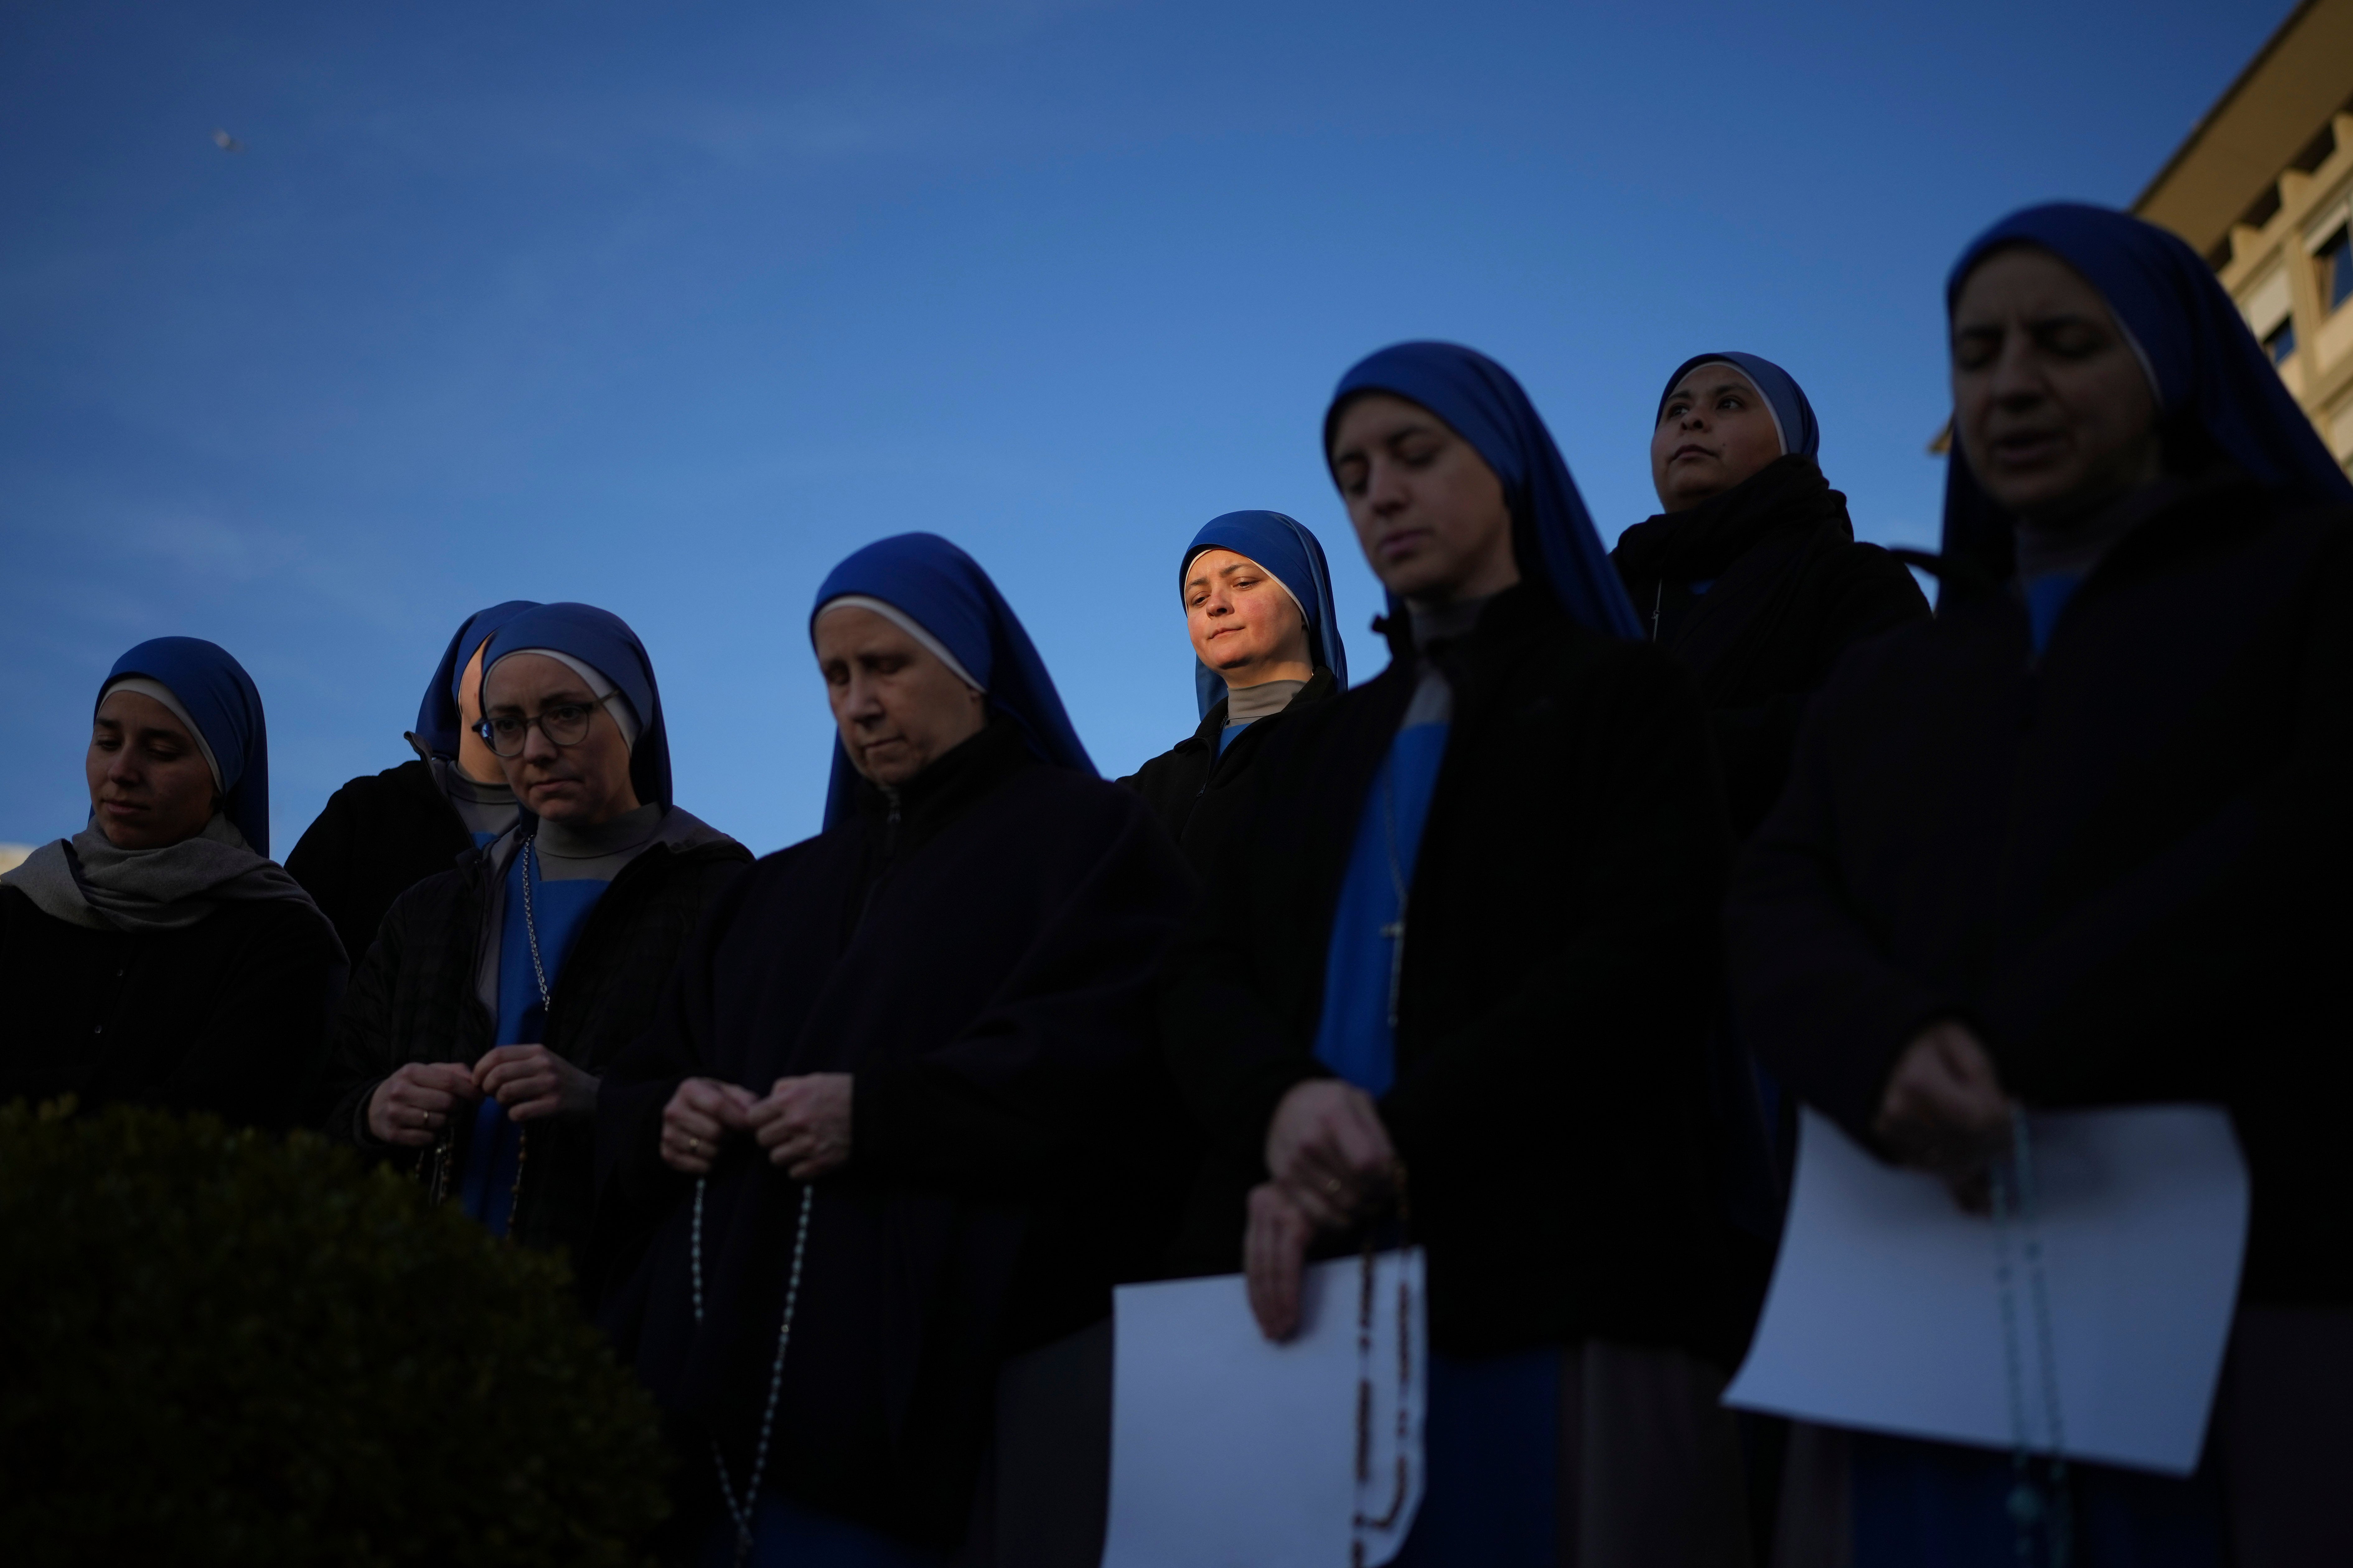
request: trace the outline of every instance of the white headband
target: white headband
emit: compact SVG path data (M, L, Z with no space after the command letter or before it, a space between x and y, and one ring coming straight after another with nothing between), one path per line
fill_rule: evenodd
M150 698L164 706L187 731L208 765L216 790L227 791L222 769L204 732L174 693L162 683L143 677L127 676L111 682L100 693L100 701L112 691L126 690Z
M839 609L863 609L880 616L897 626L944 664L960 680L975 692L986 693L986 687L971 674L951 651L930 632L895 606L871 595L845 595L827 601L818 611L814 620Z
M557 661L580 677L615 721L624 738L626 745L633 750L641 730L631 701L600 670L570 654L546 647L516 648L501 654L498 662L524 653ZM484 691L487 688L490 667L486 666L482 678Z

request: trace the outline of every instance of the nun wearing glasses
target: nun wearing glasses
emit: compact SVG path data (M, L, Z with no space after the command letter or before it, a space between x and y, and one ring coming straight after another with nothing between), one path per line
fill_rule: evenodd
M501 626L484 648L480 731L521 807L514 826L396 900L347 995L334 1037L329 1133L410 1167L438 1201L456 1202L496 1235L570 1250L583 1263L592 1209L595 1114L602 1074L621 1047L650 1020L663 983L704 908L751 858L745 848L673 804L666 731L655 675L642 643L617 616L582 604L536 606Z

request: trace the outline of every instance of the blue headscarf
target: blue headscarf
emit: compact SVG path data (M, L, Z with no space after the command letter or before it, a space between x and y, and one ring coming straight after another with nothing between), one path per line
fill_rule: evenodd
M1803 390L1787 372L1774 363L1751 353L1728 352L1696 354L1676 368L1668 378L1654 415L1654 425L1677 384L1693 368L1719 362L1737 367L1766 400L1780 435L1784 455L1798 455L1819 459L1820 432L1817 417Z
M597 670L629 701L640 728L630 753L630 783L639 801L668 808L673 804L671 769L661 703L649 654L632 628L611 612L580 603L560 602L537 605L515 616L493 634L484 656L484 677L503 656L537 647L567 654Z
M1203 526L1187 547L1180 563L1179 588L1194 557L1207 550L1224 549L1244 556L1274 576L1301 607L1306 619L1312 663L1331 670L1339 687L1345 689L1347 678L1345 646L1338 628L1326 558L1314 533L1284 513L1262 510L1242 510L1222 514ZM1196 659L1196 685L1201 718L1228 694L1224 679Z
M2353 483L2331 457L2209 266L2179 237L2124 213L2084 204L2052 204L2021 210L1996 224L1968 245L1947 279L1948 316L1970 272L1997 248L2018 244L2039 246L2065 261L2098 291L2132 340L2152 381L2169 449L2178 442L2218 449L2257 482L2327 503L2353 502ZM1948 557L1968 559L2006 579L2013 567L2013 521L1978 485L1957 443L1948 468L1942 551Z
M472 656L498 629L525 611L539 607L535 601L506 601L469 616L450 640L420 705L416 732L431 754L453 761L459 753L463 721L459 683Z
M1099 776L1072 727L1049 673L1021 623L981 566L955 544L933 533L914 532L882 539L856 551L834 568L819 588L809 617L812 638L818 616L832 600L856 595L890 605L933 636L984 691L988 708L1014 722L1029 751L1042 762ZM851 816L859 776L837 738L824 822L828 830Z
M99 696L122 678L142 677L170 689L198 730L219 771L223 800L221 813L238 831L256 855L269 857L269 820L268 744L263 703L250 677L232 656L210 640L167 636L138 644L115 662Z
M1556 602L1573 620L1591 630L1638 641L1641 627L1556 446L1520 385L1504 368L1471 349L1440 342L1416 342L1393 345L1367 356L1342 376L1324 426L1327 460L1335 422L1344 404L1359 392L1385 392L1407 399L1432 412L1479 452L1502 482L1513 514L1516 558L1525 579L1547 584ZM1388 606L1393 616L1400 608L1393 594Z

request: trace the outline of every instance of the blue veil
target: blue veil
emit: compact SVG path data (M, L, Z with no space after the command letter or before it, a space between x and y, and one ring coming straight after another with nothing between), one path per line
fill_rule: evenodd
M485 679L491 668L504 655L530 648L546 648L569 655L599 671L630 701L640 730L630 754L631 784L639 801L669 808L673 803L671 772L662 706L649 654L632 628L611 612L580 603L559 602L536 605L515 616L496 631L484 656Z
M1505 369L1475 351L1451 343L1415 341L1377 351L1346 372L1336 388L1324 426L1326 455L1338 411L1357 393L1389 392L1429 409L1478 451L1503 483L1514 517L1515 551L1524 578L1546 584L1565 614L1590 630L1640 641L1641 627L1557 447L1521 386ZM1401 608L1391 595L1389 609L1393 617Z
M507 601L470 616L450 640L420 705L415 734L431 754L453 761L459 752L462 719L458 683L473 654L495 632L524 611L539 607L535 601Z
M851 553L832 570L818 590L809 618L812 637L818 614L832 600L847 595L869 596L893 606L931 634L984 689L988 710L1012 721L1030 752L1042 762L1097 776L1096 770L1075 732L1050 675L1022 625L982 567L959 547L934 533L914 532L881 539ZM830 829L853 813L858 774L837 738L823 826Z
M1326 558L1313 531L1285 514L1265 510L1240 510L1220 515L1203 526L1188 545L1179 564L1179 588L1194 557L1206 550L1223 549L1242 555L1272 574L1286 588L1306 615L1312 662L1331 671L1342 690L1348 685L1345 644L1339 632ZM1196 658L1195 680L1199 714L1203 719L1226 695L1225 681Z
M213 642L186 637L164 637L138 644L116 661L100 690L125 677L142 677L169 688L199 730L220 771L224 798L221 811L257 855L269 858L269 817L268 744L263 703L250 677L232 656Z
M1768 404L1781 436L1784 454L1819 459L1820 430L1816 416L1802 388L1782 367L1757 355L1734 352L1702 353L1686 360L1671 374L1661 394L1654 421L1676 385L1691 370L1706 363L1724 363L1736 366L1749 380Z
M2326 502L2353 502L2353 483L2332 458L2248 329L2238 309L2202 259L2179 237L2122 212L2083 204L2053 204L2024 209L2001 220L1969 243L1947 279L1948 314L1970 272L1994 250L2020 243L2042 247L2067 263L2097 289L2132 339L2152 380L2170 452L2177 442L2193 442L2218 450L2259 483ZM1948 462L1942 551L2007 579L2014 565L2013 520L1979 488L1957 443Z

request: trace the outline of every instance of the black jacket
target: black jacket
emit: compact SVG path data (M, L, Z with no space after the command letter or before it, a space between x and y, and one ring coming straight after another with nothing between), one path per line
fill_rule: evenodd
M1140 794L1172 835L1197 876L1207 877L1219 837L1230 830L1230 818L1241 794L1235 786L1245 777L1271 735L1282 721L1339 693L1337 682L1331 670L1319 667L1283 710L1254 721L1220 753L1217 745L1227 722L1228 700L1220 700L1202 720L1195 733L1170 750L1145 763L1134 775L1117 781Z
M465 1165L471 1118L453 1116L443 1145L424 1151L391 1150L373 1140L366 1126L367 1103L381 1081L407 1062L475 1062L492 1046L495 1022L476 992L483 920L494 868L490 856L470 847L459 866L419 883L396 900L345 997L334 1033L323 1120L328 1135L399 1161L439 1196L447 1196ZM735 841L714 835L681 849L658 841L628 861L590 912L563 965L542 1043L575 1065L601 1075L649 1021L679 953L706 908L752 856ZM525 1153L510 1234L530 1245L567 1247L592 1291L596 1263L585 1253L593 1226L594 1123L549 1120L525 1125Z
M344 958L318 912L293 900L224 902L197 924L180 930L133 934L90 930L45 913L19 889L0 886L0 1099L42 1100L70 1092L86 1107L126 1103L212 1112L234 1123L280 1130L294 1123L322 1067L331 1010L344 972Z
M1525 584L1491 601L1472 635L1432 650L1454 688L1454 719L1411 884L1397 1038L1398 1080L1378 1109L1409 1170L1415 1234L1430 1249L1431 1333L1440 1348L1469 1352L1603 1337L1726 1354L1736 1335L1704 1132L1704 1046L1719 988L1715 923L1728 847L1703 713L1684 672L1654 650L1583 631ZM1217 1144L1184 1252L1197 1272L1238 1267L1247 1188L1264 1177L1262 1144L1275 1105L1300 1080L1329 1074L1312 1054L1331 927L1360 808L1415 687L1419 657L1393 624L1394 663L1379 678L1285 723L1252 771L1245 825L1224 846L1201 912L1171 960L1162 1016L1173 1071Z
M2353 1089L2353 1038L2341 983L2353 937L2345 892L2353 866L2345 791L2353 773L2353 588L2347 517L2225 479L2191 489L2122 540L2075 592L2038 658L2017 591L1947 574L1941 616L1856 651L1814 705L1787 795L1748 847L1727 907L1733 968L1745 1037L1796 1092L1864 1140L1895 1058L1926 1023L1963 1019L1992 1050L2007 1088L2038 1106L2203 1100L2230 1105L2253 1172L2254 1209L2244 1289L2255 1300L2353 1300L2353 1177L2342 1122Z
M1927 619L1930 607L1906 568L1883 549L1854 541L1843 494L1830 488L1811 458L1791 455L1778 459L1732 489L1687 510L1653 517L1622 534L1612 559L1653 640L1693 669L1711 715L1735 837L1746 838L1778 798L1806 703L1849 647L1896 626Z
M669 1415L688 1462L686 1508L717 1507L708 1455L717 1435L742 1473L761 1420L803 1189L738 1139L702 1194L659 1158L660 1111L683 1077L714 1076L764 1092L782 1075L848 1071L855 1079L849 1164L819 1182L766 1479L775 1489L894 1533L944 1547L962 1534L1001 1358L1099 1320L1127 1262L1166 1243L1137 1216L1138 1175L1149 1163L1156 1066L1150 1007L1151 978L1191 896L1178 858L1140 802L1105 782L1034 762L1002 721L931 765L892 801L862 785L859 816L761 861L727 892L684 957L660 1021L609 1078L597 1111L605 1227L646 1259L606 1319ZM707 1321L692 1314L697 1258Z
M422 760L413 760L374 775L354 778L336 791L285 860L286 869L311 896L334 926L355 967L364 959L395 899L417 882L446 871L474 845L472 837Z

